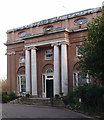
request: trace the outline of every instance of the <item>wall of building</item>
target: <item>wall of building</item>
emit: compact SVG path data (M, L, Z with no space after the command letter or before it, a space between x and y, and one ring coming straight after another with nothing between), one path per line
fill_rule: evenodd
M39 43L46 43L54 41L63 40L67 40L69 43L67 50L68 50L67 54L68 58L68 89L69 91L73 89L73 71L74 67L78 60L78 59L76 56L76 46L84 44L83 43L83 41L86 37L87 39L87 31L82 28L87 28L87 23L93 19L91 18L96 18L96 17L101 15L101 12L97 11L99 12L96 12L88 14L83 14L78 16L74 16L70 18L62 20L61 16L59 21L57 17L57 21L52 21L46 24L40 25L33 26L25 28L19 30L15 30L7 32L7 44L6 42L7 48L7 72L8 88L8 92L15 92L17 95L17 79L18 71L20 67L25 66L25 63L19 63L19 54L22 53L25 55L25 47L23 46ZM46 69L46 68L50 67L53 68L54 64L53 65L54 55L54 51L53 54L52 60L45 60L45 51L48 49L53 49L53 48L50 43L49 45L41 46L37 46L36 54L37 58L37 76L38 84L37 82L38 92L39 96L42 96L42 73L44 73ZM87 22L81 25L79 25L75 24L75 21L80 18L87 18ZM52 32L48 34L44 33L44 28L48 26L49 25L53 25L53 27ZM23 38L19 37L19 33L23 32L24 31L29 34L30 33L35 36L32 36L25 37ZM69 30L69 32L62 31L58 32L56 31L55 33L55 28L58 28L56 27L68 28ZM60 51L60 72L61 74L61 53ZM61 87L61 79L60 80L60 92L62 88ZM77 29L82 29L78 32L73 30L79 30ZM62 75L60 74L60 79ZM13 43L16 42L18 43ZM61 51L61 47L60 50Z

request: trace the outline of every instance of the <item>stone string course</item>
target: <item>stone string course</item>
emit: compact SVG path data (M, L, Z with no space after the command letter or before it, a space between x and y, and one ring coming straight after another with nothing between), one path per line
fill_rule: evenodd
M85 15L97 12L101 11L101 8L99 7L97 8L89 9L77 12L68 14L61 16L48 19L36 22L33 23L28 25L16 28L15 28L8 30L7 29L7 33L9 33L21 30L28 28L34 27L47 24L50 23L51 23L59 21L68 19L76 17Z

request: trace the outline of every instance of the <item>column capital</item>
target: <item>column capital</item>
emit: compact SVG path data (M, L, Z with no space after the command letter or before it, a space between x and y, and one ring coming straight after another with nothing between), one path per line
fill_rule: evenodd
M30 48L31 47L27 47L22 50L28 50L29 52Z
M51 45L52 47L55 46L59 46L59 43L52 43Z
M32 49L36 50L38 49L34 46L30 47L27 47L23 49L26 50L31 50Z
M29 48L32 49L36 50L38 49L34 46Z
M61 44L65 45L69 45L69 42L67 41L62 41L64 42L60 42L59 45L63 45Z

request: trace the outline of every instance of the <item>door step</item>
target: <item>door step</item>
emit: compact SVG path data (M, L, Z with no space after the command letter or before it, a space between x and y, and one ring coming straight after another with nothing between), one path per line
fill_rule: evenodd
M30 98L23 97L19 98L10 102L10 103L15 104L15 103L18 104L16 103L23 104L31 105L42 106L51 106L60 107L64 107L65 106L63 100L60 98L56 99L58 98Z

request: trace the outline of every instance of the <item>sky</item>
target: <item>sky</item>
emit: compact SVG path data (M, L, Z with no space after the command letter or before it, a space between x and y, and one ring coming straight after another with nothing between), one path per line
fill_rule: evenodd
M88 9L91 8L101 7L104 0L0 0L0 79L5 79L3 78L7 76L7 58L5 54L7 49L4 43L6 43L7 39L7 33L6 35L7 30L14 28L20 27L26 25L42 20L46 19L63 15L75 12L82 10Z

